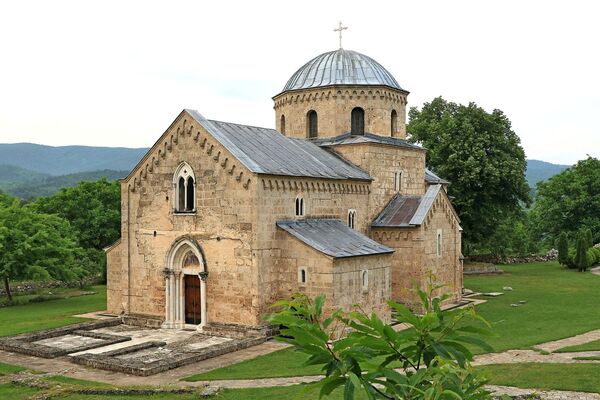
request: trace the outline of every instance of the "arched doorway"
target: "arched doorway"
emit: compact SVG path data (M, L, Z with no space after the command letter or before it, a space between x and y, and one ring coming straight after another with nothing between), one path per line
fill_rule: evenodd
M191 238L183 238L176 241L172 247L167 257L166 267L164 271L165 279L165 321L162 327L169 328L182 328L188 325L196 325L200 331L207 323L206 300L206 282L208 275L205 261L201 247Z

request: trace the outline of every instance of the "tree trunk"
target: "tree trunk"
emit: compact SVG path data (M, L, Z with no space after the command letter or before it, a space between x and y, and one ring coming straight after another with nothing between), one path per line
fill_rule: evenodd
M12 302L13 299L12 296L10 289L8 276L5 276L4 279L5 290L9 301Z

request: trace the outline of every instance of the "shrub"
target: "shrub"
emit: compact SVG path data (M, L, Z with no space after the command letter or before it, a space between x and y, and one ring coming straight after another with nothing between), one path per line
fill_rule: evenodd
M559 238L557 248L558 246L558 260L561 265L567 266L569 263L569 248L567 234L564 232L562 232Z
M586 231L580 231L576 244L575 264L578 269L583 272L586 271L589 266L588 251L589 246L588 245L589 240Z
M321 397L328 395L339 386L344 390L344 399L353 399L358 391L363 391L368 399L462 399L466 400L491 399L489 393L482 387L484 382L469 365L473 355L466 345L474 345L491 351L490 347L478 336L491 334L488 329L469 323L476 321L486 322L476 314L472 307L449 314L442 312L440 305L447 296L437 298L432 295L439 288L430 284L427 293L419 290L424 312L422 316L413 314L409 309L392 301L387 304L396 311L398 321L413 328L402 332L397 332L374 314L368 315L362 312L345 313L338 309L327 319L322 312L326 297L319 295L313 300L303 295L297 295L288 300L278 302L281 311L268 317L270 322L283 327L279 340L292 344L297 350L309 355L306 365L321 365L325 378L319 382ZM342 332L349 332L345 337ZM398 367L403 373L397 372Z
M600 263L600 248L591 248L587 250L588 266L592 266L597 264Z

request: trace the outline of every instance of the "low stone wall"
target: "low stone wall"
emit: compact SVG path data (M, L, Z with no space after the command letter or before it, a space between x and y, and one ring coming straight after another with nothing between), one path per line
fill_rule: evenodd
M89 285L98 283L98 277L89 277L79 281L66 282L60 281L30 281L20 282L15 285L11 284L10 287L12 295L19 294L23 294L32 293L41 289L66 288L74 288L79 287L82 285ZM0 288L0 296L6 296L6 291L3 285Z
M162 342L148 342L108 352L97 354L86 353L75 356L70 356L71 361L85 366L140 376L149 376L175 368L243 349L263 343L267 340L266 336L238 340L237 339L200 349L176 348L177 344L166 345ZM139 353L155 348L156 352L151 352L151 361L145 355L135 356ZM158 355L158 350L168 350L169 354L162 356Z
M504 271L498 268L496 264L484 262L474 262L470 261L464 263L463 268L463 275L479 275L498 274L502 274Z
M504 257L492 255L473 255L465 257L465 263L474 262L484 263L501 264L519 264L523 263L544 262L557 260L557 256L554 252L550 252L546 255L540 255L518 256L510 256Z
M119 325L121 320L115 318L88 322L48 330L39 332L27 333L0 339L0 349L12 352L46 358L54 358L77 352L131 340L129 337L90 332L90 330ZM73 335L101 340L101 342L90 343L75 347L64 348L36 343L41 340L54 338L58 338L67 335Z

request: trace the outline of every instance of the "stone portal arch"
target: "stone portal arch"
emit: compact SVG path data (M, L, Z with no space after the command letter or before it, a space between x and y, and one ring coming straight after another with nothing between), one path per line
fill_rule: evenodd
M193 238L185 236L176 240L167 254L166 263L164 271L165 283L165 317L164 328L183 328L188 324L197 325L199 331L207 324L206 295L208 272L205 255L201 246Z

